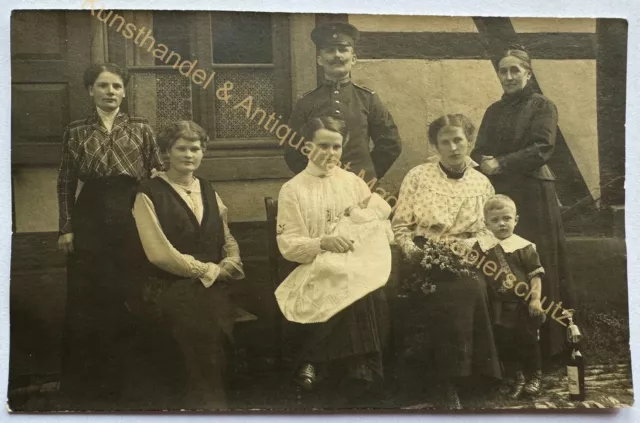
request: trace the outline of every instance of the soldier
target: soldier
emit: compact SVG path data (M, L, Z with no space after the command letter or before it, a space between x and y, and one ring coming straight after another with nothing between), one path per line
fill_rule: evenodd
M360 175L366 182L382 178L400 154L401 144L397 128L391 115L375 92L351 82L351 70L357 59L354 49L359 33L356 27L347 23L337 22L319 26L312 31L311 38L319 50L316 62L323 68L325 81L314 90L304 95L297 103L292 113L288 126L299 133L301 128L311 118L324 116L345 120L349 133L349 140L343 148L342 162L344 169ZM293 172L298 173L305 169L308 160L301 150L303 145L295 148L285 143L284 156L288 166ZM373 143L373 149L370 148L370 139Z

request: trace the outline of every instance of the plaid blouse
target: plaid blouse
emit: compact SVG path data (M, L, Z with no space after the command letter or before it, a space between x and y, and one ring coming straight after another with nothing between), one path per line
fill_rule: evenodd
M79 179L81 181L109 176L128 175L140 180L150 177L152 169L163 170L163 165L158 150L153 132L146 119L129 116L121 111L115 118L111 132L107 131L97 113L85 119L72 122L67 126L63 138L63 150L57 185L57 190L59 205L59 226L61 235L73 232L71 218L71 214Z

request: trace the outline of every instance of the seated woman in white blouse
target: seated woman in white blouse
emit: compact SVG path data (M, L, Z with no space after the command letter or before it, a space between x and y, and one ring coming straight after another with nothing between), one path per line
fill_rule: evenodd
M489 233L484 224L483 203L494 194L494 189L486 177L474 169L469 155L473 147L475 128L467 116L456 114L442 116L431 123L428 130L429 142L437 152L437 160L417 166L409 171L402 183L397 207L392 223L396 239L409 263L419 262L424 255L422 248L425 239L433 237L452 241L463 240L471 245L476 237ZM427 351L435 354L435 366L445 387L439 391L445 394L447 408L460 409L461 405L454 382L463 377L483 375L492 378L500 378L500 369L488 311L489 303L484 279L480 276L459 277L454 280L435 280L436 292L420 301L420 310L409 313L410 317L420 316L419 321L414 324L407 322L412 333L425 332L423 339L432 341Z
M343 253L359 248L349 238L331 234L342 213L371 196L369 188L361 178L337 166L342 154L343 143L348 142L347 130L345 122L329 117L310 119L303 129L302 135L312 142L303 147L310 160L305 170L283 185L279 197L277 242L280 251L287 260L300 263L310 263L324 251ZM300 364L297 374L297 381L310 390L316 382L323 378L328 392L340 392L351 400L351 405L376 405L370 389L378 385L382 378L382 350L388 322L387 304L383 291L379 289L358 300L323 323L295 324L302 333L302 346L297 353L296 362ZM331 289L332 281L327 277L327 289ZM362 399L369 400L368 404L361 403Z
M208 137L201 127L190 121L178 121L167 128L157 137L160 150L168 156L169 170L141 183L134 205L134 216L143 247L150 264L143 272L143 307L148 317L173 338L181 355L180 363L167 363L169 367L162 370L169 372L180 368L175 381L168 377L167 383L177 388L162 406L171 409L215 409L226 408L226 398L224 386L224 344L226 336L230 336L234 320L234 307L227 294L223 281L243 278L244 274L238 246L227 225L227 209L208 181L194 176L202 160Z

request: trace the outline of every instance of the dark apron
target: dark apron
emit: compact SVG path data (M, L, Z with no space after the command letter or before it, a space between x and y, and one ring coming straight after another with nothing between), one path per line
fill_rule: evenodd
M133 295L130 291L132 274L143 263L144 253L141 247L132 212L138 181L130 176L122 175L86 181L74 206L72 217L74 236L74 253L68 255L67 280L67 298L64 329L61 388L66 407L73 409L99 409L116 407L122 392L122 381L132 333L132 320L128 310L127 297Z

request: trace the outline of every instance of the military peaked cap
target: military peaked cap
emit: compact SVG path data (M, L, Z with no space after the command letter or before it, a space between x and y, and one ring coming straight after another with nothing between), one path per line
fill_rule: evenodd
M359 30L354 26L345 22L330 22L317 27L311 32L311 38L318 48L340 45L347 45L355 47L355 44L359 37Z

